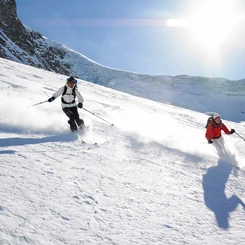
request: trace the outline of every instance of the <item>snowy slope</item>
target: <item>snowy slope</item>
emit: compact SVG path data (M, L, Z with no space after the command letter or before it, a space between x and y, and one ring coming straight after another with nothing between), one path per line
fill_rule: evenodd
M44 101L55 91L64 84L65 76L33 68L9 61L0 59L1 116L0 127L0 179L1 183L0 204L0 244L42 245L113 244L119 245L144 244L243 244L245 240L244 228L245 222L244 216L245 186L244 172L245 142L236 135L223 135L230 153L226 161L219 159L212 145L208 145L204 136L207 116L198 112L152 101L79 80L79 89L85 100L84 107L110 123L101 120L83 110L79 111L87 126L86 132L70 133L68 127L67 120L60 107L60 100L35 106L33 104ZM244 124L224 120L229 129L233 128L244 137L245 135ZM242 168L236 171L233 167L236 163Z

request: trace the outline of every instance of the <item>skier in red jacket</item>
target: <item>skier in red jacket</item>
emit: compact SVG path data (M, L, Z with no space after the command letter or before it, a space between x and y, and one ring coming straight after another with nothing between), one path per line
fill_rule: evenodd
M234 131L236 130L232 129L229 131L225 124L223 123L219 114L215 113L212 118L209 122L207 126L206 132L205 136L208 141L209 144L213 144L214 142L214 145L218 153L219 157L225 156L224 155L225 153L224 140L221 134L221 130L222 130L227 134L232 134L236 132Z

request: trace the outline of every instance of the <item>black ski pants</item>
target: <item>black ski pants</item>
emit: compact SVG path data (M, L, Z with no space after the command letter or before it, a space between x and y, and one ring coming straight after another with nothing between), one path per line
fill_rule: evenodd
M69 116L70 122L68 123L71 123L76 122L79 127L83 122L83 120L79 118L79 116L78 111L76 106L72 107L67 107L62 109L67 116L68 118Z

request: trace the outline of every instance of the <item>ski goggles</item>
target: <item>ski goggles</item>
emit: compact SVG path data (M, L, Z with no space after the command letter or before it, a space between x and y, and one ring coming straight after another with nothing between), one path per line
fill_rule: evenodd
M66 82L71 84L73 84L71 85L77 84L77 80L75 78L74 80L68 81Z

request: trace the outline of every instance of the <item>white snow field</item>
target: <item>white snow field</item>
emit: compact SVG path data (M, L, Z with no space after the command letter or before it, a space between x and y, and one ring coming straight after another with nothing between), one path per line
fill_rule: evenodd
M0 245L77 245L81 244L88 245L129 245L138 244L142 245L169 244L177 245L184 244L245 244L245 173L245 141L237 135L223 135L226 145L227 153L225 159L219 159L214 147L208 144L205 138L205 126L208 115L186 109L152 101L93 84L78 79L78 88L84 98L84 108L90 111L93 115L82 109L78 110L86 125L86 130L74 133L70 132L67 118L61 109L59 97L52 103L46 102L35 107L34 104L45 101L58 89L65 84L65 76L30 67L6 60L0 58L0 169ZM222 120L229 129L234 128L238 134L245 138L245 123ZM229 108L230 114L237 109ZM98 116L109 122L101 120ZM237 164L241 169L236 169Z

